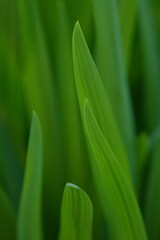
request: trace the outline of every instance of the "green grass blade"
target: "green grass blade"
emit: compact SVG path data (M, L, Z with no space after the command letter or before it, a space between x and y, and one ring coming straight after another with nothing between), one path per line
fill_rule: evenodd
M61 227L59 240L91 240L92 232L92 217L93 213L92 204L88 196L85 192L75 185L68 183L65 187L64 191L63 196L61 211Z
M72 30L69 23L69 18L66 6L63 2L58 2L57 7L58 11L57 26L57 40L61 47L58 49L57 54L58 83L59 88L60 98L59 104L61 111L61 128L63 131L63 136L64 144L63 151L65 154L65 169L68 180L68 178L79 185L84 187L88 181L88 177L87 176L88 172L88 168L86 166L86 153L83 142L85 143L79 111L79 109L75 86L74 77L72 58L72 46L71 42L72 38ZM83 178L80 176L83 171ZM63 65L63 70L61 69Z
M0 186L0 239L5 240L11 240L9 239L15 240L16 238L16 220L15 215L13 211L12 207L7 196Z
M106 138L118 159L120 160L121 164L124 169L125 173L129 176L128 160L127 159L126 154L122 140L112 111L111 105L108 98L106 93L102 82L96 67L90 53L82 33L79 23L76 23L73 34L73 51L74 71L75 75L76 85L81 113L83 118L83 108L85 99L88 98L93 110L97 120Z
M36 111L41 120L41 124L43 132L44 142L44 155L45 159L44 164L44 205L51 206L44 209L44 218L49 220L45 225L46 233L49 234L53 231L53 221L56 232L58 228L56 218L58 218L59 208L60 208L61 192L65 183L65 169L63 166L65 157L63 151L61 150L62 144L62 140L60 114L58 94L59 93L55 87L56 85L56 79L54 76L54 70L55 64L51 60L48 48L47 40L52 42L50 44L57 47L56 42L51 40L47 34L45 36L45 31L47 31L47 27L45 24L46 30L44 27L43 18L40 11L39 1L35 0L18 0L18 8L20 28L22 64L20 71L20 76L23 83L23 89L29 117L33 109ZM54 28L55 0L54 3L45 4L43 7L46 11L50 8L52 11L53 18L51 18L51 10L48 13L51 24L53 20L52 32L53 36L55 33ZM55 216L53 218L53 211ZM46 39L47 35L49 39Z
M143 67L141 71L143 71L144 78L142 80L142 87L143 91L142 96L142 101L143 105L141 110L143 114L144 124L145 127L149 132L153 130L160 124L160 113L159 109L160 95L160 85L159 76L160 78L159 58L157 48L158 50L158 45L156 41L156 33L154 27L152 16L150 10L149 1L141 0L140 1L139 21L140 31L140 36L143 61Z
M144 207L144 216L148 232L150 239L157 240L160 238L160 190L159 186L160 166L160 134L158 140L157 138L157 142L154 147L151 159L149 174L148 179L147 190Z
M96 63L106 91L110 100L117 123L125 145L129 160L129 162L135 182L136 180L136 175L137 167L136 163L135 144L135 138L134 125L131 102L130 99L127 79L126 76L126 70L124 62L124 58L122 48L122 42L121 38L118 11L118 4L116 0L94 0L94 15L96 31L96 37L97 41L96 48Z
M147 239L144 227L142 218L131 186L122 169L110 147L103 135L100 129L88 104L86 100L84 109L85 123L85 127L88 138L93 156L90 160L93 171L93 173L104 212L107 222L109 226L110 235L111 239L120 240L118 239L143 240Z
M131 52L132 54L133 40L135 31L135 27L138 15L138 0L120 0L119 3L119 12L121 27L122 37L123 47L123 51L125 56L127 68L130 64Z
M27 157L25 174L20 204L18 216L18 240L39 240L43 239L42 236L41 213L41 199L42 177L42 135L40 123L38 118L35 112L33 114L29 143Z

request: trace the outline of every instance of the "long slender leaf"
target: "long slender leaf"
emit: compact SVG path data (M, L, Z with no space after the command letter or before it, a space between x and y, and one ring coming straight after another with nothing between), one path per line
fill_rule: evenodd
M91 240L92 232L92 214L93 216L92 204L88 196L85 192L75 185L68 183L65 187L64 191L63 196L61 211L61 227L59 240Z
M18 240L39 240L43 239L42 236L41 213L41 199L42 177L42 136L40 123L38 118L35 112L33 114L29 143L27 157L25 174L20 204L18 216Z
M95 21L97 45L96 46L96 63L106 91L110 100L111 105L121 134L125 145L128 156L129 162L134 179L136 182L136 175L137 169L135 149L136 148L135 141L135 137L133 116L130 99L127 79L126 78L126 70L124 62L124 58L122 48L122 42L121 38L118 11L118 4L116 0L94 0L94 17Z
M83 117L83 107L85 98L88 98L93 109L97 120L107 140L108 141L124 169L125 173L129 176L128 160L127 159L126 154L122 140L112 111L111 105L106 93L102 82L96 67L90 53L82 33L79 23L76 23L73 34L73 51L74 69L75 75L76 85L78 96L82 117Z
M85 118L85 127L88 138L93 155L90 159L94 177L97 188L101 201L105 216L109 226L110 235L111 239L119 240L120 239L140 240L147 239L142 218L132 189L130 184L123 171L120 165L101 131L87 102L85 102L84 112Z
M71 33L72 31L69 24L69 17L67 12L66 5L62 2L58 2L58 16L57 21L58 27L57 31L58 31L57 35L58 41L61 46L57 52L57 64L59 81L58 86L59 86L60 98L59 104L61 108L61 127L63 130L64 137L63 135L64 145L63 150L65 153L65 166L67 177L78 184L78 185L85 186L87 181L87 174L88 170L86 164L85 157L86 159L86 153L83 142L84 136L78 107L78 103L74 81L74 76L72 60L72 46L71 41L72 37ZM80 177L83 171L83 178ZM61 69L63 65L63 70Z
M44 165L44 204L51 207L44 209L44 215L48 222L45 226L46 232L47 234L51 232L53 227L52 225L54 220L55 232L58 228L57 223L54 219L58 218L59 208L60 208L61 192L63 189L64 183L66 182L64 178L65 174L63 166L63 161L65 158L64 154L61 150L62 143L61 142L62 137L61 132L59 106L58 91L55 90L55 80L53 67L51 67L51 63L44 29L39 4L37 0L18 0L18 7L20 27L20 33L22 45L21 54L22 52L22 66L20 72L20 76L23 82L23 88L29 116L34 108L41 120L41 124L44 138L44 154L45 158ZM48 5L54 9L55 4ZM53 217L53 211L56 216L56 218ZM59 185L56 184L58 180ZM52 14L54 15L54 10Z

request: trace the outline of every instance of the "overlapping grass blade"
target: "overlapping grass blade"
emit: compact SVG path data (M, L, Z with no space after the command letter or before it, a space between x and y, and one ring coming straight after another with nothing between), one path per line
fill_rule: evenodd
M96 52L96 63L106 91L110 100L117 123L125 145L129 160L129 163L132 171L132 175L136 182L136 175L137 167L136 163L135 144L135 139L134 124L131 103L129 93L128 85L126 77L126 70L124 62L124 57L122 49L122 42L121 38L118 11L118 4L116 0L94 0L94 15L96 31L96 36L97 42L95 50Z
M125 175L123 170L116 158L100 129L88 104L87 100L84 107L85 127L91 149L92 154L92 158L90 160L92 167L96 185L100 197L106 220L109 226L110 236L111 239L120 240L118 239L143 240L147 239L142 218L133 191L129 182Z
M144 78L142 82L142 90L143 88L142 97L142 108L141 110L143 114L144 123L143 123L145 127L148 131L151 131L155 129L160 123L160 113L159 109L160 93L160 83L159 78L160 74L159 61L158 51L157 50L158 48L156 40L156 33L154 27L153 21L149 6L149 1L140 0L139 22L140 30L141 45L143 60L143 72Z
M76 85L78 96L81 112L83 118L83 110L84 102L85 98L88 98L92 107L97 120L106 138L118 159L119 159L120 163L124 170L126 175L129 177L129 173L128 162L126 154L122 140L113 114L111 105L106 93L102 82L98 72L85 41L83 34L80 28L79 23L76 23L73 34L73 51L74 71L75 75Z
M59 239L62 240L91 240L92 232L92 214L93 216L92 204L88 196L85 192L75 185L68 183L65 187L63 195L61 211L61 226Z
M0 239L8 240L12 239L15 240L16 238L16 219L15 214L7 196L1 187L0 185Z
M159 132L159 138L158 138L156 143L155 143L153 151L151 155L151 160L149 174L148 178L147 191L145 199L144 210L144 216L148 232L150 239L157 240L160 238L160 190L159 186L160 166L160 130Z
M17 240L40 240L44 238L42 238L41 211L41 201L42 195L41 197L42 183L42 170L43 166L42 159L42 148L43 150L42 141L42 135L40 123L38 117L34 111L33 115L31 128L29 140L28 150L26 164L24 180L19 209L18 217L17 232Z

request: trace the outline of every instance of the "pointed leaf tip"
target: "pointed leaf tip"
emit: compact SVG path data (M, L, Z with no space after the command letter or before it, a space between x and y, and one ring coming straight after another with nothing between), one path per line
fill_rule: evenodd
M32 120L29 141L27 156L26 162L25 173L19 208L18 217L18 223L17 240L22 240L20 239L26 240L30 239L31 240L37 239L42 240L42 233L41 210L41 201L42 179L42 169L43 171L42 157L43 153L42 148L42 134L40 122L37 114L33 111Z
M81 189L77 186L71 183L67 183L64 190L61 209L61 226L60 231L59 240L69 240L67 239L75 240L73 239L82 240L91 240L92 232L92 219L93 211L92 204L87 194Z

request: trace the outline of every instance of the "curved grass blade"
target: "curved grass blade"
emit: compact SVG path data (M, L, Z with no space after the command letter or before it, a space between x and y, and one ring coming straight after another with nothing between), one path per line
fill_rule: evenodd
M155 144L151 159L151 164L148 179L147 191L145 199L146 201L144 205L144 216L146 224L146 225L150 239L157 240L160 238L160 190L159 186L160 166L160 136L159 134L159 139L157 139L157 143Z
M92 154L92 158L90 158L93 174L101 202L107 222L109 226L109 230L111 239L117 240L122 239L139 240L143 240L147 239L142 218L132 189L130 184L124 173L124 172L111 149L109 145L103 135L99 127L89 106L86 100L84 109L85 127L88 138L90 145Z
M29 143L27 157L25 174L22 192L18 216L18 240L42 240L41 212L41 199L42 177L42 135L40 123L38 118L35 112L33 114Z
M116 0L94 0L94 15L96 26L96 35L97 39L96 52L96 64L103 82L105 89L110 100L111 105L116 119L119 130L122 136L128 157L132 173L132 176L136 182L137 167L135 150L136 148L134 124L132 109L129 92L123 53L118 12L118 4Z
M0 239L7 240L11 240L9 239L15 240L16 238L16 220L15 215L13 211L12 207L7 196L0 186Z
M83 118L84 101L87 97L93 109L97 120L104 134L105 138L106 138L118 159L120 160L124 170L128 177L130 176L129 171L128 162L126 154L122 140L112 111L111 105L96 67L93 60L86 43L81 30L79 23L76 23L73 34L73 51L74 71L75 75L76 85L81 113Z
M61 228L60 233L59 240L91 240L92 230L92 217L93 213L92 204L87 194L81 189L75 185L68 183L65 187L64 191L63 196L61 211Z

